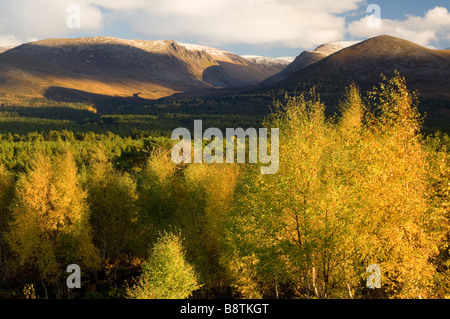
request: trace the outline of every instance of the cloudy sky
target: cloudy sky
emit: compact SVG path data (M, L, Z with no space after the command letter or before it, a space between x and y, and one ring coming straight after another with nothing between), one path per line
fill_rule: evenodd
M304 50L311 50L323 43L346 40L360 40L380 34L388 34L406 39L431 48L450 48L450 0L400 0L396 1L382 0L367 1L363 0L184 0L0 0L0 46L15 44L46 38L69 38L85 36L110 36L128 39L159 40L167 39L216 47L240 54L247 54L271 56L295 56ZM77 20L77 11L67 11L73 3L80 8L80 27L69 28L67 22L74 26ZM375 16L378 10L367 12L368 6L375 3L379 9L380 19L378 24Z

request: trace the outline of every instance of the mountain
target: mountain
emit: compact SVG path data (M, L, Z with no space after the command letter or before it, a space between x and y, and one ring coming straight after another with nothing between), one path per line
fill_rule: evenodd
M243 55L242 57L248 60L261 66L263 69L268 71L266 79L276 74L277 74L283 70L294 61L295 57L276 57L278 58L249 55Z
M159 41L126 40L109 37L90 37L73 39L49 39L26 43L8 50L0 54L0 94L8 96L12 95L28 97L72 98L77 95L86 98L106 96L137 97L153 99L172 95L176 93L207 90L213 89L242 87L255 85L284 68L286 64L268 65L251 61L230 52L207 47L177 43L171 40Z
M372 85L379 82L381 72L390 77L396 68L406 79L410 89L418 89L421 95L427 97L440 97L450 98L450 52L446 50L432 50L399 38L383 35L366 40L343 49L291 74L282 81L277 83L276 86L283 87L291 87L303 82L311 82L315 81L340 83L345 84L354 81L360 85Z
M286 78L290 75L314 63L319 61L328 56L347 47L359 43L356 41L342 41L340 42L334 42L323 44L318 47L313 51L304 51L291 63L284 69L280 72L265 80L262 84L268 84L280 81Z
M0 49L0 54L15 47L15 45L11 45L7 46L1 46Z
M211 84L219 88L240 87L258 84L261 81L279 72L286 67L289 63L286 59L261 57L261 59L256 59L252 56L240 56L233 53L215 48L200 45L184 43L179 43L179 45L196 54L199 52L204 52L210 56L217 62L218 66L208 69L203 75L203 81Z
M296 57L269 57L250 55L243 55L241 56L256 63L263 64L275 65L277 64L288 65L294 61Z

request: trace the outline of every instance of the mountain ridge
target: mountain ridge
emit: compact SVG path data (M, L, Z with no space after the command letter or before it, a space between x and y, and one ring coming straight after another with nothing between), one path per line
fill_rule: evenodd
M391 76L396 69L401 75L406 77L411 89L419 89L420 93L429 96L438 95L450 98L450 52L443 50L435 50L426 48L407 40L385 35L368 39L338 51L298 71L291 74L283 80L276 83L277 87L291 86L297 83L317 81L331 81L345 83L356 82L360 84L375 84L379 82L381 73Z
M323 44L319 46L313 51L304 51L298 56L284 69L278 73L264 80L261 84L263 85L277 82L282 80L286 78L291 74L296 72L310 65L319 61L324 58L341 50L346 47L353 45L360 41L341 41L339 42L331 42Z
M15 91L22 95L33 96L42 96L53 87L82 90L90 93L115 96L138 96L153 99L189 91L251 86L280 71L285 65L281 63L277 65L266 65L248 60L236 54L218 49L177 43L172 40L145 41L141 40L127 40L111 37L88 37L69 39L46 39L22 44L0 54L0 90L5 94Z
M405 76L411 89L419 89L420 93L432 97L450 98L450 51L428 49L409 41L389 36L379 36L357 42L334 42L320 45L313 51L304 51L289 64L289 58L271 58L256 56L240 56L228 51L200 45L181 43L171 40L146 41L140 40L127 40L110 37L97 37L66 39L48 39L27 43L11 48L0 54L0 93L2 102L13 96L21 96L25 98L44 97L66 101L101 99L120 97L151 100L173 97L237 94L246 90L276 88L297 90L302 88L301 83L333 82L341 87L353 81L365 86L379 83L381 73L391 75L395 69Z

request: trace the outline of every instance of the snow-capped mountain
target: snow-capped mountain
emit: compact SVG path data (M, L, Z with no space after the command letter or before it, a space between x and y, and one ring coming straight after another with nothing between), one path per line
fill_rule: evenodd
M74 92L86 92L91 94L111 96L136 96L153 99L184 92L199 90L252 86L279 72L285 67L287 63L269 64L259 63L230 52L209 47L182 43L180 44L172 40L158 41L127 40L110 37L88 37L72 39L47 39L23 44L0 54L0 92L30 96L43 96L58 89L64 89Z

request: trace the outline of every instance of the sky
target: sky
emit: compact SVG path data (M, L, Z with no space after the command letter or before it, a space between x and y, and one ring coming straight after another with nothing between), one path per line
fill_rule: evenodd
M242 55L259 55L277 57L296 56L304 50L313 50L321 44L334 41L363 40L377 35L386 34L399 37L430 48L442 49L450 47L450 0L400 0L396 1L382 0L239 0L0 0L0 46L13 45L45 38L72 38L90 36L108 36L126 39L157 40L172 40L214 47L230 51Z

